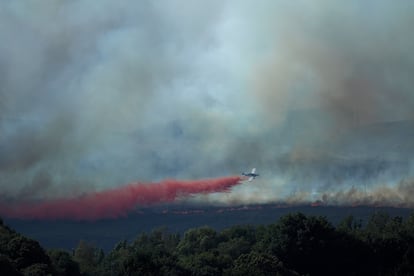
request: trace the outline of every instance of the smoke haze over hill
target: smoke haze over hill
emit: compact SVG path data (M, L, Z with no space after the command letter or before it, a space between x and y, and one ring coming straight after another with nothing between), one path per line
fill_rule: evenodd
M4 202L54 199L116 188L137 181L159 181L166 178L194 179L238 174L255 166L261 175L255 183L239 185L227 194L205 194L187 199L192 202L223 204L323 201L328 204L375 204L413 206L414 202L406 194L413 190L414 123L414 51L414 3L409 1L296 1L186 1L171 0L160 3L148 1L123 1L119 3L107 0L96 3L76 1L1 1L0 6L0 157L0 199Z

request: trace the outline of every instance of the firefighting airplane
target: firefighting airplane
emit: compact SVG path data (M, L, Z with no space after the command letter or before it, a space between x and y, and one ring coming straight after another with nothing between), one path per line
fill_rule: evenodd
M242 175L245 176L249 177L248 181L250 182L251 181L257 177L258 176L260 175L256 173L256 168L253 168L251 172L243 172Z

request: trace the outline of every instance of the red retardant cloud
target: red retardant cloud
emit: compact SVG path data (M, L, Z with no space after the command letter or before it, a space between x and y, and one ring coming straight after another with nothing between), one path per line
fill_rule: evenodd
M159 203L171 202L175 200L179 197L200 193L223 192L227 191L233 186L241 183L241 178L237 176L232 177L228 177L190 181L167 180L157 183L132 183L123 187L103 191L89 194L76 198L65 198L43 202L31 203L16 203L8 206L4 204L0 203L0 215L11 218L40 219L62 219L95 220L105 218L115 218L121 216L125 216L138 205L147 205Z

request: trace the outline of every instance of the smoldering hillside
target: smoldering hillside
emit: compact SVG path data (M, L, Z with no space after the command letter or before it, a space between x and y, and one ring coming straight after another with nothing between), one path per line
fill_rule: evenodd
M78 1L3 1L0 5L0 187L2 202L51 199L113 188L135 181L158 181L165 178L203 178L237 174L256 166L261 176L255 184L237 186L229 193L196 196L188 201L215 204L238 204L274 202L290 203L320 201L336 205L363 204L413 206L414 202L408 195L413 189L414 119L413 65L414 37L411 27L414 22L414 3L407 1L391 2L383 0L334 2L282 1L195 1L190 3L173 0L161 3L145 1L100 1L99 5Z

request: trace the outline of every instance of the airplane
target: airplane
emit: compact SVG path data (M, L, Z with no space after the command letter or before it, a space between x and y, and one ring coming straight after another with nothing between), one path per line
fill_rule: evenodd
M256 177L260 175L256 173L256 168L253 168L251 172L249 173L243 172L242 175L244 176L248 176L249 178L248 180L249 182L256 178Z

